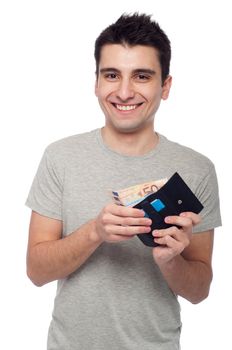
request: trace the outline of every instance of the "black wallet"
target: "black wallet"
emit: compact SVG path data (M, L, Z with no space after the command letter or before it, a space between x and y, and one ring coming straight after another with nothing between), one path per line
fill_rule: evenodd
M164 229L173 226L169 224L165 223L164 218L171 215L178 215L182 212L190 211L198 214L203 209L203 205L201 203L188 186L177 172L158 190L158 191L149 195L144 199L133 207L141 209L145 212L145 216L151 218L152 220L151 230L158 229ZM158 245L158 244L154 242L154 238L151 233L143 233L137 235L140 240L147 246L154 247Z

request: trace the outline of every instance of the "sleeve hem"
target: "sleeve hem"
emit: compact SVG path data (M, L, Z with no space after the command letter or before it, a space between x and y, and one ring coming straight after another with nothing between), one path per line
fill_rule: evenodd
M60 214L54 212L41 207L37 206L34 204L32 204L28 201L26 201L25 205L32 210L43 216L45 216L54 219L62 221L62 218Z
M217 222L213 223L212 223L204 225L199 226L199 228L196 226L193 230L193 234L201 233L207 231L214 229L215 229L222 226L222 223L220 222L215 223Z

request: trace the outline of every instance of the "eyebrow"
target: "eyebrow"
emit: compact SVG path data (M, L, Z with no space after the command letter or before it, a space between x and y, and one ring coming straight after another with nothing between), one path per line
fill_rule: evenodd
M133 74L146 73L151 75L155 75L157 73L154 70L145 68L139 68L132 71ZM113 67L108 67L110 68L102 68L100 69L100 73L104 73L111 72L121 73L122 72L118 69Z

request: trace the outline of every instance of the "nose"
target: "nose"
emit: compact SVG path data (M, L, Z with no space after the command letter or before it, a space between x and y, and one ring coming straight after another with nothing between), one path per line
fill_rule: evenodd
M117 96L121 101L126 102L134 97L135 93L134 91L132 82L128 79L122 79L119 84L117 92Z

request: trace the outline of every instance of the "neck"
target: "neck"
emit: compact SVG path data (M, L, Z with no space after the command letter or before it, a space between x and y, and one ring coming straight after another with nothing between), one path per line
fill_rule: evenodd
M108 147L117 152L125 155L132 156L144 155L150 151L155 148L158 142L159 138L158 134L152 129L137 132L129 133L123 133L112 130L105 126L101 131L103 140Z

